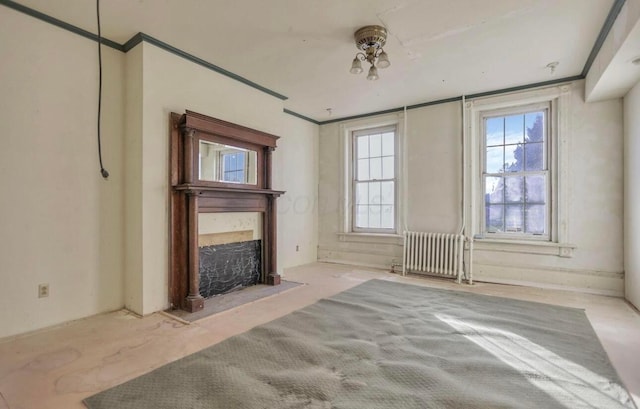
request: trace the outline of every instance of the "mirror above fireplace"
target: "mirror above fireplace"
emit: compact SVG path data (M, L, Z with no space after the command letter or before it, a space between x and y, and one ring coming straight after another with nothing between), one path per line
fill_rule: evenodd
M199 180L203 181L257 185L257 153L256 151L204 140L199 140Z

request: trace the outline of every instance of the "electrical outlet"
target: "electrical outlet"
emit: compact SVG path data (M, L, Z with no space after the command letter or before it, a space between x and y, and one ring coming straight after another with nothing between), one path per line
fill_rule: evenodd
M299 245L296 245L296 252L299 252Z
M40 284L38 287L38 297L41 298L48 297L49 295L49 284L47 283L43 284Z

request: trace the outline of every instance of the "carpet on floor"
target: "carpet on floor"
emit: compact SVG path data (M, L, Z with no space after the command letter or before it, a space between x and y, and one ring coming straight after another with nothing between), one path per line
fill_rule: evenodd
M635 408L633 401L621 383L583 310L457 291L436 289L382 280L370 280L360 285L251 330L88 398L84 401L89 409L274 408L346 409L403 408Z

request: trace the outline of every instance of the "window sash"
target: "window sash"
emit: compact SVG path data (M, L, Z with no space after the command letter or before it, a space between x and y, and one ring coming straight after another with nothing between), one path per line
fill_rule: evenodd
M495 237L508 237L519 236L525 238L544 240L550 239L550 230L551 226L550 219L550 172L548 171L527 172L520 172L514 175L510 174L483 174L483 202L484 216L482 220L483 226L483 230L486 236ZM507 201L506 196L505 188L503 188L503 196L502 201L497 202L487 202L487 195L487 179L493 177L498 177L503 178L512 176L525 178L529 176L543 176L545 185L544 192L545 197L543 201L537 200L527 200L527 194L526 179L523 179L522 200L516 201ZM542 233L536 233L530 232L529 217L527 210L528 206L544 206L544 224ZM522 209L522 231L508 231L507 226L507 207L515 207L517 206ZM502 207L502 221L503 231L490 231L487 225L488 206Z
M398 154L397 127L395 125L375 128L363 129L351 132L351 139L352 152L351 163L352 168L351 193L351 231L356 232L383 233L395 233L397 230L397 195L398 187L397 183L398 161L397 162ZM358 151L358 138L360 137L386 133L393 133L393 155L385 155L381 148L380 154L371 156L371 149L368 145L368 152L364 155ZM389 183L393 183L392 204L379 202L371 203L368 201L363 204L358 202L358 194L359 186L377 184ZM381 159L393 157L393 177L383 177L383 168L381 168L380 177L371 178L368 174L366 178L358 173L358 160L367 160L380 158ZM385 219L391 220L392 227L367 227L373 225L369 221L366 227L358 227L358 210L364 207L368 208L368 214L371 215L372 208L380 212L380 221L379 226L383 226L383 216L382 212L391 208L391 215Z
M552 194L550 165L551 153L551 141L552 137L550 120L551 115L549 102L485 112L480 116L481 128L481 179L482 189L481 206L482 210L481 225L483 237L516 239L539 240L549 241L552 236L552 210L551 206ZM505 155L503 158L503 172L487 172L487 148L496 147L503 147L505 153L507 146L513 146L519 143L506 142L506 124L504 130L502 144L487 144L487 120L495 118L504 118L515 115L524 115L535 112L543 112L543 123L544 129L542 170L530 170L508 171L504 170ZM487 203L487 180L492 177L502 178L503 182L508 178L522 177L524 185L522 189L522 200L510 202L506 200L506 185L503 189L503 197L501 202ZM544 233L528 233L528 223L527 206L544 205ZM533 176L544 176L544 202L527 200L526 178ZM489 230L487 224L490 206L502 207L502 223L503 231L494 232ZM520 206L522 218L520 231L507 231L507 208ZM520 146L529 145L523 141ZM526 121L524 130L526 138ZM526 156L526 150L522 153Z

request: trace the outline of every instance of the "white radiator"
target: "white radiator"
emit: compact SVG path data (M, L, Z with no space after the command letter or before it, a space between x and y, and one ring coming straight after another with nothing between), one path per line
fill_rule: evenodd
M405 231L404 235L403 276L408 272L420 272L432 274L445 277L455 278L457 282L461 282L464 272L464 264L463 259L465 236L458 234L430 233Z

